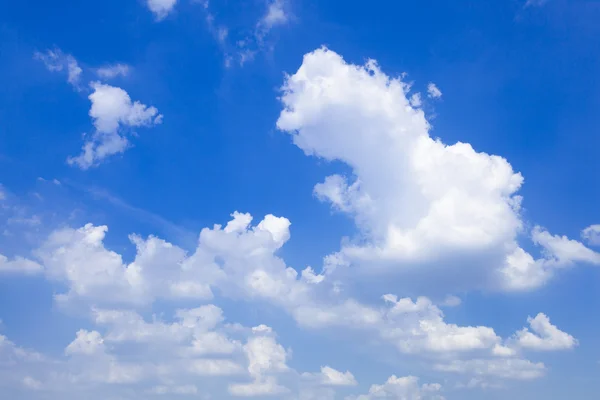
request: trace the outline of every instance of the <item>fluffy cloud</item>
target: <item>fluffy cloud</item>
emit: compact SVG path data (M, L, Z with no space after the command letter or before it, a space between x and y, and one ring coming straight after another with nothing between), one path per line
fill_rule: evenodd
M383 384L379 385L375 384L370 387L368 394L352 397L349 399L356 400L387 399L418 400L444 400L444 396L438 395L442 388L439 383L419 385L419 378L413 376L399 377L393 375Z
M49 278L67 283L69 291L58 296L58 300L63 301L86 299L93 304L149 304L157 298L174 299L209 299L213 297L211 286L219 287L222 292L233 297L239 296L264 298L280 304L302 303L306 295L306 288L297 278L297 273L274 254L289 238L289 223L287 219L268 215L254 227L249 226L252 217L248 214L234 213L233 218L224 228L219 225L201 231L196 251L189 255L182 249L161 239L151 236L145 239L135 235L129 236L137 250L134 262L124 263L121 255L105 248L104 243L107 227L88 224L78 229L67 228L54 231L35 253L45 266Z
M523 348L542 351L556 350L571 349L578 344L577 340L569 334L560 330L554 325L551 324L549 319L544 313L540 313L534 318L527 318L531 329L525 328L515 334L515 339L518 345Z
M54 50L48 50L44 53L36 52L33 57L43 62L47 69L52 72L61 72L65 71L67 74L67 81L77 89L80 89L80 81L83 70L78 64L77 60L71 54L64 54L59 48Z
M79 156L68 158L69 164L78 166L83 169L87 169L99 163L107 157L124 152L130 144L122 132L123 128L144 127L160 124L162 120L162 116L155 107L145 105L137 101L133 102L127 92L120 88L96 82L90 85L94 91L88 96L92 104L89 113L95 127L95 131L90 140L85 143Z
M249 338L243 349L248 361L248 371L253 380L251 383L230 384L229 391L233 396L259 396L280 394L290 391L286 387L279 385L276 378L273 374L290 370L286 363L287 355L287 351L278 343L272 335L272 330L268 327L262 326L258 329L251 330L256 336Z
M585 241L590 245L596 246L600 245L600 224L596 224L590 226L586 228L582 231L582 236Z
M284 108L277 122L278 128L289 133L295 144L307 154L331 161L341 161L351 168L352 176L332 175L314 187L315 195L335 209L352 217L361 233L354 241L344 243L337 256L359 272L411 275L412 286L418 277L424 278L424 288L432 288L433 274L446 286L452 285L464 288L496 286L507 289L530 289L546 282L560 263L538 261L518 246L517 239L524 227L520 212L521 197L517 193L524 179L503 157L475 151L468 143L446 144L429 136L430 126L422 110L413 106L408 98L410 87L399 78L388 77L372 59L363 66L348 64L335 52L322 48L306 55L298 71L286 79L281 98ZM578 255L551 252L560 250L558 246L552 247L534 230L533 239L550 252L550 257L570 257L571 261L596 262L596 257L577 249Z
M431 98L437 99L442 97L442 93L440 89L433 83L429 83L427 87L428 96Z
M147 0L147 5L150 10L155 16L156 20L159 21L163 20L167 15L173 11L176 4L178 0Z

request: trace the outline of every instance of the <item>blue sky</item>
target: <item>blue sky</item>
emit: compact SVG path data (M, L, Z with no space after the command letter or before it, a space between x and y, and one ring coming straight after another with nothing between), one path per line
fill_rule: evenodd
M596 399L600 390L600 324L596 316L600 301L600 230L598 173L600 66L600 3L595 1L535 0L380 2L293 0L156 0L40 2L34 0L0 4L0 394L19 399L188 399L263 398L307 400L433 399Z

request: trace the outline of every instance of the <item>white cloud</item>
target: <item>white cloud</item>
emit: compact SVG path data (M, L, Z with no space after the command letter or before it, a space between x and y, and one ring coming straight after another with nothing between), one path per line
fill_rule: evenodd
M157 21L160 21L167 17L169 13L173 11L176 4L178 0L147 0L147 5L151 12L154 14Z
M446 297L442 304L445 307L456 307L462 304L462 300L458 297L453 295L450 295Z
M518 345L523 348L541 351L549 351L571 349L577 346L578 342L574 337L567 333L560 330L554 325L551 324L549 319L544 313L540 313L534 318L529 317L528 321L531 331L527 328L524 328L515 334L515 339Z
M427 87L428 96L431 98L437 99L442 97L442 93L440 89L433 83L429 83Z
M289 389L279 385L274 377L267 377L259 380L256 380L250 383L244 384L237 383L229 385L229 393L235 396L245 397L266 396L272 396L289 392Z
M118 64L107 65L103 67L96 69L96 72L99 77L105 79L111 79L120 76L127 76L130 71L129 65L117 63Z
M532 234L533 241L544 249L546 258L546 262L559 267L568 266L577 262L588 263L597 265L600 264L600 254L586 247L581 243L577 241L569 239L565 236L552 235L545 230L539 227L534 227Z
M519 247L517 240L524 226L520 213L521 197L516 194L523 183L523 177L502 157L475 151L468 143L446 144L429 136L430 126L422 110L414 107L407 96L410 87L399 78L388 77L372 59L363 66L348 64L335 52L323 48L305 55L301 67L285 80L281 100L284 107L277 122L278 128L289 133L294 143L307 154L331 161L341 161L352 169L352 176L332 175L314 187L317 198L332 203L333 208L352 217L361 233L353 240L344 242L336 257L352 267L354 276L361 273L378 274L407 274L413 287L421 280L423 288L443 290L498 287L511 290L531 289L546 282L559 264L538 261ZM597 256L583 256L582 252L571 261L595 261ZM533 232L534 240L542 246L542 240Z
M77 332L76 339L67 346L65 350L65 353L70 355L77 354L91 355L104 352L104 341L100 333L96 331L91 331L81 330Z
M34 261L18 256L10 260L4 255L0 254L0 274L5 273L32 274L37 274L43 272L43 268L41 265Z
M267 10L265 14L259 22L259 27L267 31L273 27L279 25L285 24L288 20L288 16L285 10L283 0L268 0L267 5Z
M303 378L310 380L322 385L333 386L351 386L358 385L353 375L350 371L342 372L328 366L322 366L319 373L306 373L302 374Z
M129 142L122 132L122 128L144 127L153 126L162 122L162 116L155 107L145 105L137 101L133 102L127 92L120 88L97 82L93 82L91 86L94 92L88 96L92 104L89 114L96 129L90 140L85 143L82 149L82 154L68 159L69 164L78 166L82 169L87 169L96 165L107 157L124 152L129 147Z
M507 379L526 380L536 379L542 377L545 373L546 369L544 363L532 363L531 361L515 358L506 358L502 359L482 359L460 360L454 360L448 363L444 363L436 364L434 368L440 371L474 375L480 377L495 377Z
M34 58L43 62L48 70L52 72L61 72L65 71L67 74L67 81L77 89L80 90L80 81L83 70L78 64L77 60L71 54L64 54L59 48L54 50L48 50L44 53L38 52L34 53Z
M596 224L590 226L586 228L582 231L582 238L590 245L595 246L599 246L600 244L600 224Z
M393 375L383 384L379 385L375 384L370 387L368 394L351 397L348 399L357 400L386 399L419 400L442 400L445 398L439 394L442 388L439 383L419 385L419 378L413 376L399 377Z

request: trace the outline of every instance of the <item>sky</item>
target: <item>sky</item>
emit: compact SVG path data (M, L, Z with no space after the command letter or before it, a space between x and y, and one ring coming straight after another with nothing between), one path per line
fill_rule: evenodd
M342 400L597 399L600 394L600 184L600 112L600 3L592 0L319 1L315 0L128 0L43 2L28 0L0 3L0 394L5 398L31 400L227 399Z

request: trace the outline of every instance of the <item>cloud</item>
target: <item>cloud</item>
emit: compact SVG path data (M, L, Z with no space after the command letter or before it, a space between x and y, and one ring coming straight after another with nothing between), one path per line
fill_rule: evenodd
M586 228L582 231L582 238L590 245L595 246L599 246L600 244L600 224L595 224L597 225L592 225Z
M530 380L540 378L545 374L546 368L543 363L532 363L531 361L515 358L507 358L503 359L482 359L460 360L454 360L448 363L435 364L434 368L440 371L474 375L480 377L494 377L506 379L523 380Z
M525 290L540 286L552 277L554 270L571 263L564 259L559 263L544 258L538 261L519 246L518 239L523 232L519 191L524 179L503 157L478 152L468 143L445 144L429 135L431 127L422 110L412 106L409 97L410 86L398 78L388 77L372 59L362 66L346 63L341 56L323 47L305 55L301 66L295 73L287 77L283 86L281 100L283 107L277 123L278 128L290 134L294 143L308 155L331 161L339 161L351 168L351 175L330 175L314 187L316 197L331 204L332 208L353 218L361 233L352 240L344 242L340 251L334 255L339 265L351 267L353 276L364 274L385 275L388 281L393 274L405 276L404 280L425 290L437 289L443 291L480 287L513 290ZM596 262L596 257L581 245L576 254L569 254L571 262ZM533 230L531 239L550 252L558 250L557 245L550 250L544 236ZM339 276L350 275L346 268L331 268L328 273L338 272Z
M419 385L419 378L413 376L399 377L392 375L384 384L380 385L375 384L370 387L368 394L362 395L355 397L348 397L352 400L390 399L419 400L444 400L444 396L438 395L442 388L439 383Z
M15 257L10 261L5 255L0 254L0 274L4 273L27 274L31 275L38 274L43 272L43 267L36 262L19 256Z
M109 65L96 69L96 73L100 78L107 79L111 79L120 76L127 76L130 72L130 67L125 64L121 64L117 64Z
M195 395L199 392L198 388L194 385L169 386L162 385L160 386L156 386L147 392L151 394L162 395L166 394L185 395Z
M154 14L157 21L160 21L167 17L174 9L177 2L177 0L147 0L147 5L151 12Z
M442 93L438 87L433 83L429 83L427 87L428 96L431 98L437 99L442 97Z
M42 262L47 278L63 283L67 289L55 296L59 304L88 308L93 330L82 329L64 351L68 358L64 367L65 379L83 384L87 382L128 385L152 383L147 390L151 393L175 393L176 388L196 384L192 377L228 377L227 390L231 396L258 396L300 393L307 398L331 398L331 392L317 388L352 386L357 383L352 373L339 371L326 365L317 373L297 373L287 364L291 352L278 343L273 328L262 324L249 328L226 324L222 309L213 304L175 310L171 319L166 320L161 316L143 317L134 309L147 307L158 300L179 301L191 298L201 301L214 300L213 292L238 301L272 304L288 313L306 330L332 329L356 334L370 341L391 346L401 353L414 355L433 362L436 369L474 377L491 376L500 379L532 379L543 375L545 366L515 357L517 352L491 328L483 326L462 326L447 322L442 311L428 297L404 298L391 294L382 295L385 306L373 306L333 290L336 286L327 276L296 272L275 254L290 238L290 220L269 215L253 225L251 214L234 212L227 224L201 230L196 250L190 254L178 247L156 237L130 236L137 252L132 262L124 263L122 255L106 248L104 243L107 227L88 224L79 229L65 228L54 231L34 254ZM389 395L405 389L409 393L422 393L426 386L403 387L397 379L382 386L375 385L367 396ZM533 330L542 340L546 340L544 332ZM298 381L290 386L290 379L295 376ZM46 386L47 380L35 377ZM135 351L135 358L125 355ZM457 362L448 363L449 357Z
M145 127L156 125L162 123L162 116L155 107L145 105L137 101L133 102L126 91L120 88L97 82L93 82L91 86L94 91L88 96L92 104L89 113L96 130L90 139L86 141L79 156L68 158L68 164L80 166L84 170L96 165L107 157L124 152L129 146L129 142L122 132L124 128Z
M548 1L549 0L527 0L524 6L525 8L530 7L540 7L545 5Z
M91 355L103 352L104 350L104 341L102 337L99 332L93 331L79 330L77 333L76 339L67 346L64 352L69 355L78 354Z
M353 375L350 371L342 372L328 366L323 366L319 373L306 373L302 374L303 378L316 382L318 384L329 386L353 386L358 385Z
M45 53L39 52L34 53L34 58L43 62L47 69L52 72L67 72L67 81L78 90L80 90L80 81L83 70L78 64L77 60L71 54L65 54L59 49L55 49L53 50L47 50Z
M515 338L517 345L523 348L541 351L550 351L571 349L578 345L577 340L569 334L560 330L554 325L551 324L549 319L544 313L540 313L534 318L528 317L529 328L524 328L516 333Z
M274 27L279 25L283 25L288 22L289 17L285 9L283 0L267 0L267 8L266 12L257 24L257 34L261 39L265 35Z
M38 390L42 388L42 383L33 378L29 376L27 376L23 379L23 383L26 387L34 390Z

